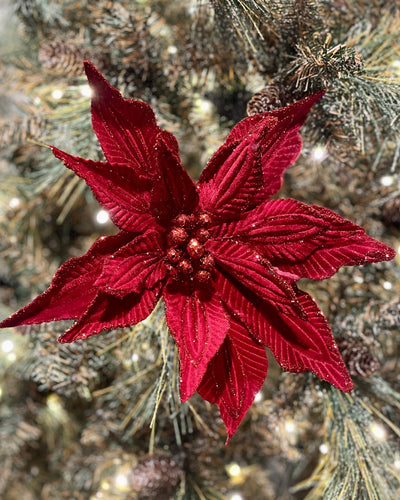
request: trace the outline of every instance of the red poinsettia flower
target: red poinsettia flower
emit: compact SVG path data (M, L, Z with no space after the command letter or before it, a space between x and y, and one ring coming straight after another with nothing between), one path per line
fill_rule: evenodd
M234 127L223 144L209 161L196 186L181 166L177 143L172 134L158 127L151 106L136 100L125 100L89 62L84 65L92 90L92 123L105 155L105 162L82 159L53 148L54 155L85 180L120 231L117 235L101 238L81 257L71 259L58 270L49 289L0 324L4 327L69 319L77 320L59 340L65 343L85 338L103 331L132 325L146 318L162 296L166 306L166 321L178 346L181 365L181 397L184 402L196 391L205 399L218 405L230 439L264 382L267 372L266 345L285 370L300 372L308 370L345 391L352 390L352 382L339 353L327 321L311 297L297 288L295 282L301 278L322 279L330 277L343 265L356 265L392 259L395 251L365 234L363 229L329 210L290 199L270 199L281 187L284 170L295 161L302 148L298 131L311 107L324 93L318 93L279 110L246 118Z

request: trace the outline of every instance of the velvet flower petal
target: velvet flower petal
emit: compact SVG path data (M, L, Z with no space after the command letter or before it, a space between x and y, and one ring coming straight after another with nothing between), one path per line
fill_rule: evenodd
M106 261L116 250L131 240L132 234L122 232L117 235L101 238L94 243L87 253L80 257L74 257L63 264L55 275L49 288L30 303L0 323L2 328L15 326L78 318L84 314L88 306L98 294L98 290L94 285L101 274Z
M217 404L228 433L228 442L236 430L263 384L268 371L268 361L264 347L250 336L247 328L237 320L231 318L229 330L224 342L209 364L206 372L198 389L198 393L207 401Z
M248 330L252 339L260 342L271 350L274 356L284 370L295 372L310 370L320 378L329 382L344 391L349 391L353 387L351 379L341 358L332 333L323 313L309 295L295 288L297 299L305 314L304 318L297 317L284 313L272 304L264 301L238 284L234 284L220 274L217 283L218 294L232 313L238 316Z
M131 293L121 297L108 294L104 292L99 292L86 311L74 325L69 329L59 338L59 342L70 342L88 337L99 333L103 331L130 326L143 320L152 312L160 297L162 285L158 283L151 289L144 289L141 294Z
M166 322L177 345L181 364L181 397L184 402L196 391L206 400L218 405L230 439L262 386L267 370L265 347L269 348L284 369L294 372L309 370L345 391L351 390L352 383L325 318L311 297L298 289L295 282L302 277L317 279L329 277L343 265L355 265L393 259L394 250L366 235L363 229L329 210L291 200L269 200L281 187L284 170L295 161L301 150L299 130L313 104L323 96L320 92L279 110L250 117L237 124L209 162L196 186L182 167L176 139L157 125L154 113L148 104L123 98L89 62L84 65L92 91L92 124L106 158L105 162L88 160L71 155L53 147L53 153L88 184L98 201L109 213L121 233L97 241L84 256L68 260L57 272L49 289L0 324L5 327L65 319L77 320L59 340L63 343L85 338L106 330L133 325L147 317L161 297L166 303Z
M177 344L179 351L182 377L180 391L182 400L186 401L197 389L208 367L209 363L214 356L227 335L229 327L228 315L219 297L215 294L210 294L202 290L197 290L183 294L177 286L169 286L164 292L164 299L166 306L166 321Z
M313 104L323 96L324 92L319 92L311 96L277 111L252 116L243 120L232 129L225 142L213 156L200 177L198 187L200 192L202 208L225 220L239 216L245 211L268 199L279 190L282 184L284 170L296 160L301 151L301 139L298 132Z
M117 164L111 165L107 163L92 161L73 156L53 147L53 154L63 161L65 165L86 181L99 203L106 209L115 225L121 229L134 232L139 232L155 225L155 219L150 209L150 191L153 185L148 178L136 176L127 166Z
M164 255L163 248L165 244L163 235L158 232L153 230L145 233L136 237L113 254L103 267L103 272L95 282L95 286L108 294L123 297L128 294L133 293L139 294L146 289L150 289L159 281L165 277L166 271L163 261Z
M307 204L291 199L278 199L263 203L237 222L221 225L215 233L215 240L227 243L232 240L239 240L255 249L276 268L282 276L289 276L293 279L307 278L316 280L331 277L341 266L359 265L393 259L393 250L366 234L364 229L330 210L322 207Z
M85 62L85 70L92 92L91 107L92 125L108 162L114 165L125 165L130 167L136 175L141 175L147 177L153 177L157 174L154 159L154 148L158 135L162 131L157 125L153 109L146 103L141 101L124 99L118 91L108 83L106 79L100 74L92 64Z

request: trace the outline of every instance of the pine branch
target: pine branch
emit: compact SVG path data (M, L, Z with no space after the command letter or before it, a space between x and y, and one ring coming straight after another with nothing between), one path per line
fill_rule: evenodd
M379 500L383 498L396 498L400 484L398 474L394 468L388 468L386 464L394 464L399 451L388 434L400 436L400 428L393 424L387 425L388 421L376 408L370 401L355 395L344 394L334 388L325 388L323 391L326 420L325 425L325 448L326 454L320 458L320 462L310 479L298 485L293 491L297 491L311 487L313 488L306 496L307 500L323 498L327 500L339 498L353 498L369 500ZM400 395L396 394L397 406L400 399Z

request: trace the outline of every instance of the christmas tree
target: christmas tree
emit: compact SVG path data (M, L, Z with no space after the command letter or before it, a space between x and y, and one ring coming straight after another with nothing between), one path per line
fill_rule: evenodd
M237 0L140 0L102 1L20 0L1 4L1 189L0 196L1 320L32 302L0 329L1 497L7 499L276 499L397 499L400 494L400 414L398 258L400 218L399 169L400 139L400 4L379 1ZM122 302L134 311L140 298L152 302L145 315L131 314L128 322L114 319ZM206 353L196 365L197 347L189 348L205 332L212 334L200 346ZM147 208L132 217L129 195ZM80 318L96 318L90 331ZM185 297L185 309L177 306L179 296ZM135 178L126 169L131 160ZM246 387L241 397L233 389Z

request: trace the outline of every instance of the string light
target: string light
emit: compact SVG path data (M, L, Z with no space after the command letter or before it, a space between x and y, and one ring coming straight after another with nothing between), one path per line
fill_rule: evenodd
M326 455L328 453L329 449L328 445L324 443L319 446L319 450L321 454Z
M80 86L80 92L83 97L91 97L92 95L92 91L89 85L84 85Z
M382 186L388 187L392 185L393 185L394 181L394 177L389 175L384 175L386 176L381 177L380 182Z
M200 99L196 99L195 103L198 110L203 113L206 114L210 113L212 111L213 105L211 101L206 99L204 99L198 98Z
M177 47L175 46L169 46L168 49L168 53L172 55L176 54L178 51Z
M234 462L231 463L226 466L226 468L227 472L230 477L235 478L233 477L238 477L241 473L241 469L240 465Z
M285 421L284 426L287 433L291 434L295 433L296 429L296 428L295 424L293 420L290 419Z
M51 394L47 397L46 404L47 406L49 411L59 417L63 414L63 409L59 396L55 394Z
M16 354L14 352L7 354L7 360L10 362L14 362L16 359Z
M109 482L107 480L103 480L100 485L101 489L106 491L110 490L111 486Z
M36 96L33 100L33 103L37 106L41 104L41 100L40 97Z
M110 218L108 212L102 209L98 211L96 215L96 221L100 224L104 224L108 222Z
M386 431L384 427L380 424L376 422L373 422L369 427L370 431L376 440L382 441L386 439Z
M396 70L397 70L397 73L400 74L400 60L394 60L391 64L392 67Z
M63 94L63 91L59 89L55 89L51 94L52 98L57 100L62 98Z
M312 151L311 156L312 154L312 158L316 161L321 161L327 156L326 149L322 146L316 146Z
M243 500L243 498L241 494L236 492L237 493L230 494L232 495L228 498L231 500Z
M1 399L3 395L3 390L1 386L0 388L0 399Z
M12 350L13 352L15 346L14 345L13 341L9 340L4 340L1 345L2 351L5 353L12 353Z
M7 339L2 342L1 346L1 350L6 354L6 358L8 362L12 362L11 363L15 361L17 357L15 351L14 353L15 346L14 342L9 339Z
M128 488L129 482L127 477L125 474L119 473L115 478L115 484L118 490L125 490Z
M20 199L16 197L14 197L10 199L9 203L9 207L13 209L19 207L21 203Z
M255 396L254 402L255 400L256 404L257 402L261 402L263 399L263 394L260 390Z
M391 290L392 288L392 283L389 281L385 281L383 284L383 288L386 290Z
M139 355L137 353L133 353L131 359L133 363L134 361L134 363L138 361L139 359Z

